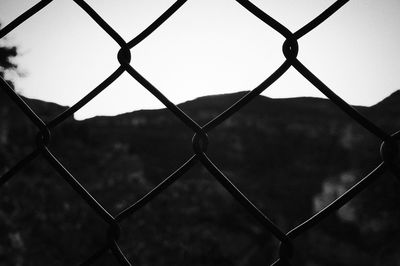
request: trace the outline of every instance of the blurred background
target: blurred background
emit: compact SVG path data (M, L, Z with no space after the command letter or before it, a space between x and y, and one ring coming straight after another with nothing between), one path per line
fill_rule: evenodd
M208 155L242 192L286 232L323 208L375 168L381 161L379 154L380 140L349 118L292 69L260 96L211 132ZM132 65L200 125L204 125L268 77L285 60L280 49L284 39L234 1L199 1L189 1L158 30L132 50ZM50 148L65 166L105 208L115 215L144 195L184 163L193 153L191 144L192 132L128 74L124 74L105 91L53 131ZM197 164L157 198L122 223L121 248L134 265L268 265L277 258L278 241L242 208L201 164ZM55 0L0 41L0 73L45 121L49 121L87 94L117 68L118 45L73 1ZM389 134L400 129L400 85L396 74L400 69L398 48L399 1L351 1L329 19L299 41L300 48L299 59L335 92ZM0 265L77 265L105 244L107 226L51 167L39 156L0 189ZM296 239L293 265L303 266L342 265L400 265L399 248L399 184L393 176L385 174L369 188L322 223ZM2 90L0 100L0 174L4 173L35 148L36 128ZM86 1L127 41L134 37L171 5L173 1L143 1ZM334 1L253 1L256 5L294 31L319 14ZM5 26L35 2L3 0L0 4L0 24ZM94 265L118 265L113 256L106 254Z

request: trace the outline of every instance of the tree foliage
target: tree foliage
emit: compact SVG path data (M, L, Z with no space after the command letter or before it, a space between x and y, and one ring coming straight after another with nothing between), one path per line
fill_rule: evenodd
M18 50L16 46L7 46L3 44L0 43L0 77L4 79L5 79L5 75L7 71L11 70L15 70L17 69L17 65L16 64L13 60L18 54ZM12 85L12 82L9 80L7 80L8 83ZM0 27L1 29L1 25L0 23Z

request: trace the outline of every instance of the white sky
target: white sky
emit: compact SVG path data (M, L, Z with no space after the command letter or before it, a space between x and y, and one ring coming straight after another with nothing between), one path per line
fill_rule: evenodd
M285 60L280 48L284 40L281 36L255 17L233 0L189 0L170 19L139 45L132 49L132 66L176 104L205 95L226 93L253 89L270 75ZM352 0L320 26L299 40L299 60L340 96L352 104L363 105L372 105L400 88L400 30L400 0ZM6 36L6 43L18 46L21 54L16 61L26 77L14 77L17 88L23 95L70 106L92 90L118 67L116 56L119 47L83 10L71 0L54 0L48 6ZM127 42L138 34L175 1L168 0L86 0ZM123 74L117 81L76 114L76 118L82 119L97 115L112 115L139 109L162 108L162 104L127 74ZM294 32L334 2L326 0L252 0L255 4ZM323 96L306 80L292 68L281 79L262 94L271 97ZM0 0L0 22L4 26L38 1Z

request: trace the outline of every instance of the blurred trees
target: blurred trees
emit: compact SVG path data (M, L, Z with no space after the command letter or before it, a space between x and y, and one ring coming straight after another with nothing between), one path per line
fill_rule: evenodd
M17 51L17 47L13 46L8 46L0 45L0 77L4 79L5 77L5 72L11 70L15 70L17 69L17 65L13 62L13 59L17 56L18 52ZM11 84L13 83L9 80L6 81ZM0 27L1 29L1 24Z

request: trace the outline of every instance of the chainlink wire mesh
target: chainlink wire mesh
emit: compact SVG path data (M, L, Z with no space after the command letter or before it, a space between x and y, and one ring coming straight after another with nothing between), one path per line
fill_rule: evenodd
M10 99L15 103L38 129L36 148L27 155L0 177L0 188L19 171L36 158L41 155L63 178L90 207L108 224L107 241L106 245L93 254L88 254L88 259L82 262L81 265L91 265L106 252L111 251L120 265L132 265L121 250L118 241L121 231L119 224L159 195L199 161L215 178L245 209L280 241L279 258L271 265L289 265L293 252L293 240L318 224L325 218L335 212L369 186L386 172L390 172L400 179L400 168L395 162L399 154L398 143L400 136L400 131L390 135L362 115L337 95L320 80L297 59L299 39L317 27L347 3L350 0L339 0L335 2L318 16L297 31L293 33L284 26L256 6L248 0L236 0L241 6L286 38L281 49L286 59L275 71L260 84L227 109L203 126L199 125L176 105L174 104L136 70L130 64L131 57L130 50L150 35L182 6L187 0L178 0L149 26L133 39L127 42L83 0L73 0L76 4L86 12L120 47L117 57L120 65L113 73L89 93L72 106L49 122L44 122L12 88L4 79L0 80L1 89L5 91ZM380 140L382 144L380 150L381 162L377 167L329 205L296 227L285 233L276 225L245 196L215 164L207 155L208 138L207 134L248 104L281 77L290 67L294 68L345 113ZM148 193L115 216L111 214L93 197L53 154L49 147L52 130L62 123L109 86L126 71L168 108L183 123L194 132L192 140L193 155L171 175L167 177ZM42 0L0 30L1 39L25 21L47 6L53 0Z

